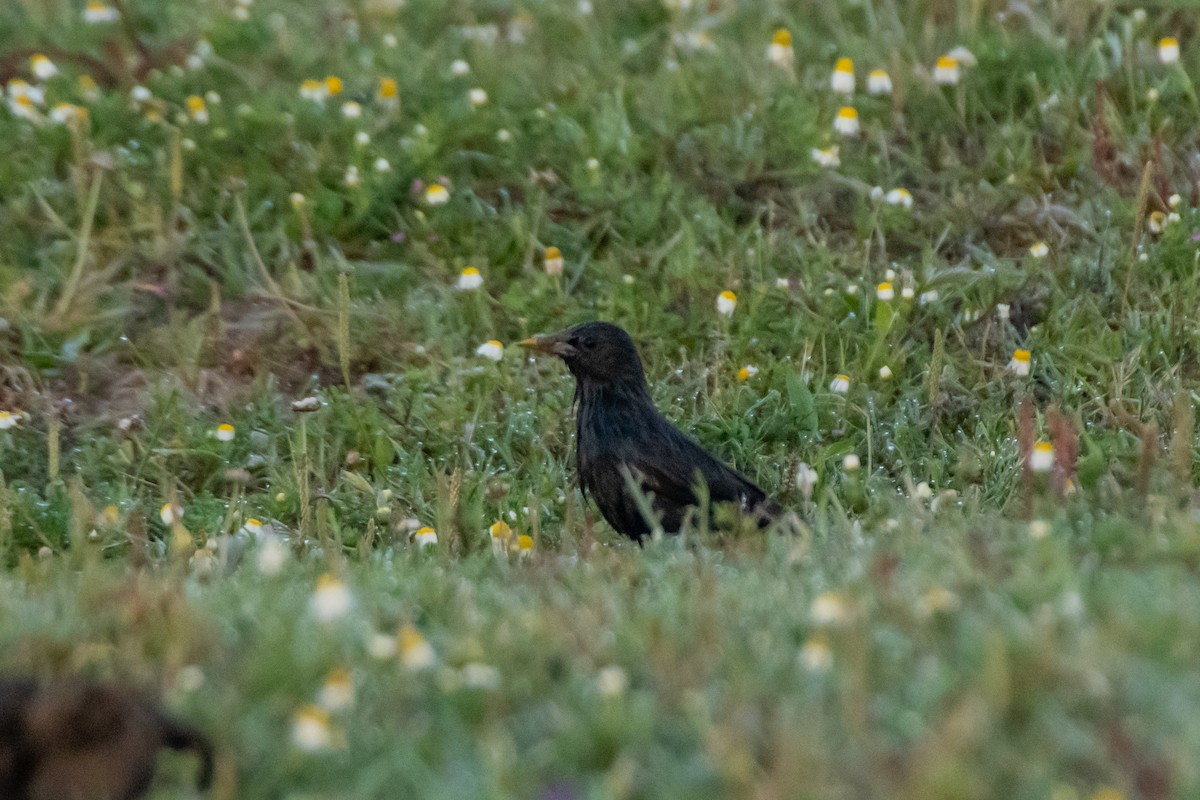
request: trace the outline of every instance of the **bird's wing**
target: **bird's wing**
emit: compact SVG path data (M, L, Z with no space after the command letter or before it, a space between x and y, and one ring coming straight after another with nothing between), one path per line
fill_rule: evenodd
M627 458L628 465L641 479L644 489L665 501L684 505L696 503L695 488L698 474L707 487L711 502L735 502L752 508L766 501L766 494L753 483L714 457L694 441L663 420L663 424L656 433L654 447L638 449Z
M675 442L652 431L643 431L647 436L639 440L619 439L599 440L580 461L581 486L592 498L611 525L625 535L640 539L651 531L651 526L639 503L634 499L631 480L643 494L652 495L651 506L666 530L677 531L688 508L697 504L695 493L697 454L686 449L681 451Z
M763 525L773 514L773 505L761 489L714 457L651 408L625 408L602 413L593 407L581 413L590 414L580 426L577 457L581 488L591 496L607 520L621 533L639 539L649 532L649 525L630 491L629 480L633 479L644 493L653 495L652 506L666 530L678 531L690 509L697 505L696 485L702 479L712 503L733 502L760 517Z

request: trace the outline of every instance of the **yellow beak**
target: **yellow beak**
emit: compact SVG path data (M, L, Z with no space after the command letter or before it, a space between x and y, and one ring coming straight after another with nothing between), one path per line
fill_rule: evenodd
M574 354L576 350L565 339L562 333L546 336L536 336L522 340L517 343L521 347L538 352L565 358Z

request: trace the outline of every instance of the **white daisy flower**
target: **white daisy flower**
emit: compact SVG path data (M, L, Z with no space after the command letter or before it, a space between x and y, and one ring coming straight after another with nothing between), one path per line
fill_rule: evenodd
M809 614L810 621L816 626L834 626L844 623L849 617L849 611L844 596L837 592L824 592L816 597L811 604Z
M90 24L99 24L113 22L119 20L119 13L114 7L100 0L88 0L85 7L83 14L84 21Z
M850 58L838 58L831 79L831 90L837 93L849 95L854 93L856 83L853 62Z
M479 289L483 285L484 281L481 273L479 269L472 266L468 266L462 270L455 284L455 288L460 291L471 291Z
M475 351L477 355L492 361L497 362L502 361L504 348L502 343L497 340L490 340L480 345Z
M596 686L600 695L606 697L616 697L624 694L628 686L628 676L624 669L619 666L613 665L601 669L596 675Z
M1055 453L1052 443L1045 441L1039 441L1034 446L1029 458L1030 467L1034 472L1043 473L1051 471L1055 462Z
M1165 37L1160 40L1158 48L1158 55L1160 62L1165 65L1173 65L1178 63L1180 59L1180 47L1176 37Z
M847 106L840 108L834 121L834 130L843 136L852 137L858 136L861 130L857 109Z
M891 94L893 87L892 81L888 72L882 69L875 69L870 72L868 76L867 85L868 93L872 95L884 95Z
M840 166L839 146L833 146L825 149L815 148L811 150L811 159L820 166L826 168L836 168Z
M326 573L319 578L316 589L310 600L310 611L317 620L324 623L333 622L345 616L354 607L354 597L350 590L335 576L330 573Z

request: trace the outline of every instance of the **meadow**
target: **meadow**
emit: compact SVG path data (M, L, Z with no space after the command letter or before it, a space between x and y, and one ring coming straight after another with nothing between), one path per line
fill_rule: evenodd
M837 800L1159 800L1200 797L1200 526L1195 415L1200 374L1200 53L1195 9L1104 0L840 0L836 2L695 0L0 0L0 672L121 677L150 687L218 740L217 798L735 798ZM572 378L556 360L531 360L514 342L591 318L618 322L638 341L660 409L796 513L797 522L763 533L709 526L638 546L614 534L574 486ZM164 756L154 797L186 797L192 763Z

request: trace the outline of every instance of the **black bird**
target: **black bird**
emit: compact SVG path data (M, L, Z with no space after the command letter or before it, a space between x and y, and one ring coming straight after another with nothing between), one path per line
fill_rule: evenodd
M711 503L736 503L743 512L753 515L763 528L779 513L779 508L759 487L705 451L701 446L673 426L654 406L637 349L629 335L618 326L604 322L588 322L551 335L522 340L520 346L561 357L576 380L576 463L580 485L585 495L590 495L607 521L616 531L639 542L653 530L654 522L647 519L630 485L634 482L647 497L665 532L678 533L690 509L700 504L695 492L698 479L705 483Z
M200 758L199 788L206 789L211 781L214 754L210 741L198 729L165 713L149 698L126 686L72 679L43 684L29 678L0 678L0 797L4 800L137 800L149 791L160 747L195 751Z

